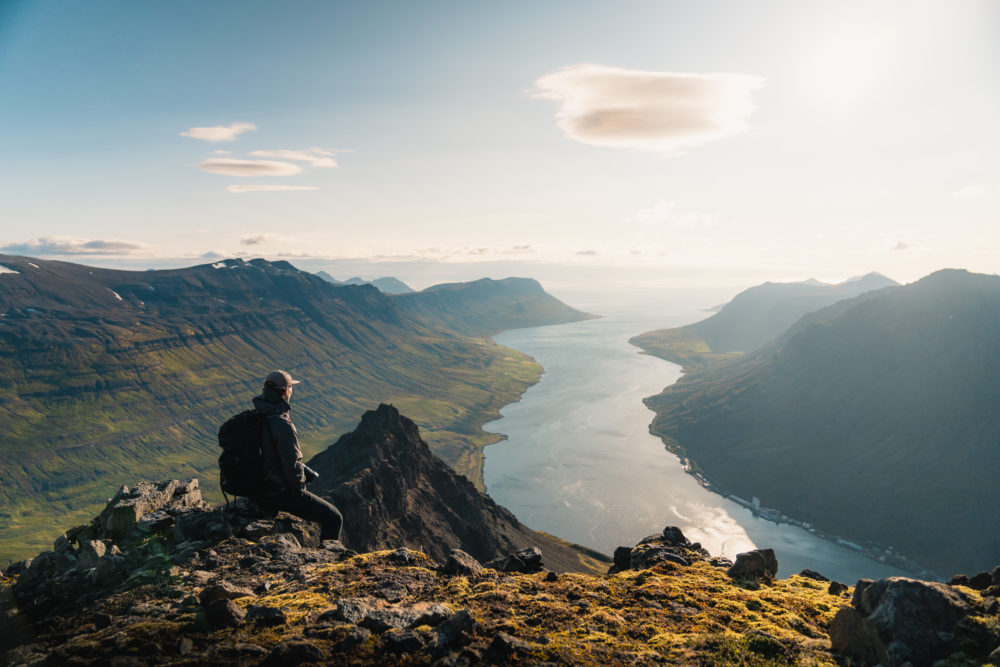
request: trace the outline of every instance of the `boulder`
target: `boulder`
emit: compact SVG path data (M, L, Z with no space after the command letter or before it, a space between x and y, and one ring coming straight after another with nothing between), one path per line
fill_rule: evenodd
M837 613L830 625L830 636L833 649L841 654L868 664L881 664L891 667L911 663L916 667L933 664L937 660L946 658L958 649L956 634L959 622L972 613L973 609L955 589L942 583L921 581L902 577L892 577L875 581L863 579L856 584L851 607L845 607Z
M778 563L773 549L757 549L752 551L737 554L736 562L729 569L727 573L730 577L747 581L757 581L763 578L773 578L777 575Z
M669 563L686 566L691 562L682 554L683 550L676 547L653 543L644 542L631 549L629 567L634 570L645 569L664 563Z
M993 577L991 573L983 571L970 578L968 586L973 589L978 590L985 590L993 585Z
M613 557L613 568L617 571L623 571L629 569L631 562L631 557L632 547L620 546L615 549Z
M201 605L209 605L214 602L221 599L236 599L242 597L257 597L250 589L237 586L226 581L220 581L219 583L211 586L203 590L199 598Z
M824 582L828 582L831 580L820 573L809 569L803 569L798 576L812 579L816 581Z
M828 594L833 595L839 596L846 592L849 588L847 585L840 582L835 581L831 581L829 585L827 590Z
M287 618L285 613L281 609L273 607L251 605L247 607L246 620L261 625L269 627L274 626L280 626L287 623Z
M511 554L494 559L485 564L485 567L495 569L499 571L513 573L533 573L541 571L543 567L541 551L536 547L530 547Z
M680 528L673 526L666 526L662 532L662 538L667 544L677 546L688 547L692 545L683 534Z
M132 489L126 486L121 487L98 518L99 525L109 536L120 539L136 528L140 519L165 505L173 498L174 492L180 485L179 480L168 480L156 483L141 481Z
M97 566L99 560L104 556L107 551L107 545L103 542L99 540L86 540L82 542L77 558L77 566L78 570L83 571L88 570Z
M217 599L204 607L205 618L209 626L216 629L235 626L242 622L246 616L246 612L237 605L230 599Z
M482 565L473 557L460 549L454 548L449 551L447 560L441 570L446 574L469 576L480 574L483 570Z
M498 632L487 649L486 654L487 660L501 664L506 664L513 661L526 658L531 653L531 645L526 641L512 636L504 632Z

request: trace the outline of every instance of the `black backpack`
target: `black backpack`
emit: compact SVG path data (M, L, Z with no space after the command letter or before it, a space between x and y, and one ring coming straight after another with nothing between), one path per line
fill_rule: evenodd
M263 494L265 475L264 459L262 454L263 440L263 431L266 426L266 416L256 410L247 410L230 418L221 426L218 434L219 444L223 451L218 460L220 469L220 486L224 493L236 496L254 496Z

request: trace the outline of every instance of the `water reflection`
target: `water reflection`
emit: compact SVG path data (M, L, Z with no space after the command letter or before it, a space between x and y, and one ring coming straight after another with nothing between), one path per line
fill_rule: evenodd
M887 576L904 573L812 535L799 527L769 523L741 506L701 487L647 429L653 416L641 400L680 378L679 366L643 354L627 343L628 338L643 331L693 322L707 315L698 308L725 301L731 295L684 292L645 294L558 293L563 300L585 310L606 315L603 319L507 332L497 337L498 342L532 355L546 370L541 382L530 389L519 402L503 408L502 418L484 426L488 431L507 434L508 440L487 448L484 475L489 494L529 526L611 554L617 545L629 545L669 524L679 525L690 539L701 542L711 553L732 557L757 545L775 548L783 577L807 567L852 584L859 577Z

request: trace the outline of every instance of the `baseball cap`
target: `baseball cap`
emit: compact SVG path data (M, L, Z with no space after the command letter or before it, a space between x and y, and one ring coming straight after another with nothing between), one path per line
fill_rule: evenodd
M276 386L276 387L283 388L300 383L301 381L292 379L292 377L287 371L281 370L276 370L269 373L266 377L264 383Z

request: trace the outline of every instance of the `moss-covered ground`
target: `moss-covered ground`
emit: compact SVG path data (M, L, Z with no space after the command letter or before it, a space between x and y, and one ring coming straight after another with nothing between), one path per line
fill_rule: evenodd
M158 650L165 664L200 664L210 650L217 658L225 647L256 646L268 651L281 642L303 640L316 647L328 661L346 664L430 664L434 652L421 650L389 656L386 636L376 633L346 652L336 638L350 629L346 624L319 632L311 631L320 615L334 608L340 598L384 599L387 588L397 592L392 604L406 606L424 602L445 604L451 611L468 610L478 625L463 649L468 655L486 657L491 640L502 632L527 642L527 649L510 657L511 662L530 664L545 662L572 665L635 664L764 665L796 664L835 665L826 628L837 610L849 603L850 593L829 595L825 584L797 576L757 585L737 585L720 569L701 562L686 567L669 565L605 576L577 574L507 574L489 570L471 576L448 576L431 569L418 553L412 566L393 565L389 551L355 556L339 563L300 567L292 579L285 570L268 576L269 591L235 600L238 606L271 606L284 611L286 623L266 628L246 622L232 628L211 631L205 624L195 600L201 588L187 582L186 572L175 570L173 582L137 588L104 601L97 608L55 622L43 644L66 637L60 657L85 663L85 656L130 655L140 657ZM113 623L101 629L86 621L98 611L108 614ZM160 604L173 602L173 612L149 613ZM430 641L434 630L424 626L415 631ZM224 569L216 574L239 576Z

